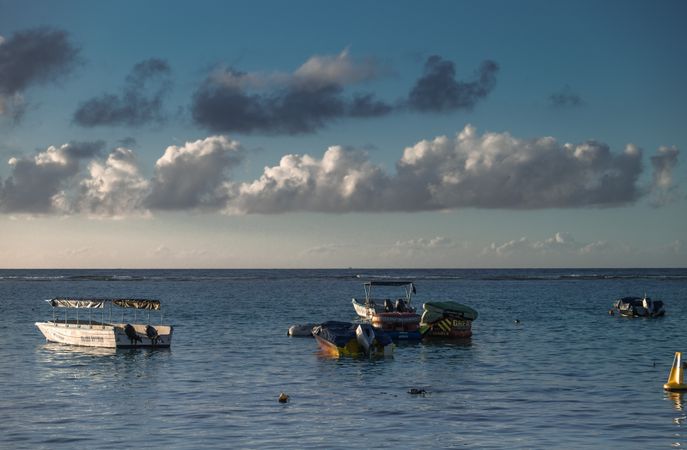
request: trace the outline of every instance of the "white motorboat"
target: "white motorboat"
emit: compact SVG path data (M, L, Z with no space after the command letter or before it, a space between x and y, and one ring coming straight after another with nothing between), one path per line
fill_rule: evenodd
M423 337L419 331L420 317L411 303L411 297L416 291L414 282L406 280L377 280L364 282L365 300L352 299L353 306L359 317L368 321L377 329L381 329L395 340L418 340ZM394 301L390 298L382 299L373 299L372 292L374 286L381 287L402 287L406 295Z
M53 320L45 322L35 322L37 326L47 341L79 346L117 348L170 348L173 331L173 326L160 324L152 325L150 319L150 311L156 311L162 323L161 305L159 300L118 298L114 299L86 298L55 298L47 300L53 308ZM113 321L113 306L122 309L121 323ZM147 312L147 323L135 323L140 310ZM124 320L126 311L133 316L133 323L129 323ZM58 317L57 309L63 309L64 317ZM69 311L75 311L73 317L69 318ZM107 308L108 316L106 321L105 312ZM84 309L88 312L81 312L81 318L79 312Z

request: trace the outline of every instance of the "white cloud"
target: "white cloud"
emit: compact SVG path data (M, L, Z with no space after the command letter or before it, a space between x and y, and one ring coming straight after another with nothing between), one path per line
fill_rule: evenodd
M150 183L141 175L133 152L129 149L119 147L112 151L105 162L92 161L89 165L89 177L81 181L82 192L79 201L78 209L93 216L120 217L135 213L146 213L143 203L143 199L148 192Z
M642 151L630 144L623 152L613 154L606 145L592 141L579 144L559 144L554 138L518 139L507 133L479 133L469 125L454 137L440 136L432 140L425 140L405 149L392 174L372 162L366 152L339 146L329 147L322 156L285 154L276 166L266 167L259 178L242 182L231 179L231 171L242 162L245 153L240 143L225 136L212 136L177 146L169 146L155 164L153 179L147 180L142 176L132 151L125 148L116 148L104 162L93 160L84 176L79 162L92 157L103 147L103 142L66 144L60 147L50 147L34 156L10 159L11 174L0 186L0 210L7 212L47 213L52 212L85 213L98 216L121 216L159 210L193 210L220 211L230 214L273 214L305 211L329 213L438 211L464 208L525 209L612 207L633 203L650 194L675 195L672 173L677 163L678 149L662 147L652 159L654 170L653 186L639 184L642 171ZM542 248L569 248L577 245L569 235L560 234L537 244ZM495 245L493 251L503 252L528 243L516 240Z
M228 88L234 88L260 90L290 86L318 88L324 85L330 85L345 86L373 79L386 71L374 58L357 59L351 58L348 47L337 55L316 55L311 57L292 73L282 72L241 72L224 67L215 69L210 76L211 81Z
M430 141L422 141L404 150L395 174L391 175L369 161L365 153L337 146L328 148L321 160L309 155L285 155L278 166L266 167L260 179L243 184L229 201L228 211L247 213L277 213L293 211L346 212L355 211L415 211L466 208L534 209L588 207L594 206L609 207L631 203L639 199L644 192L637 182L642 171L641 150L630 144L623 152L615 154L604 144L592 141L579 144L559 144L552 136L526 140L515 138L507 133L486 133L480 136L474 127L468 125L453 138L440 136Z
M187 143L183 146L169 146L155 164L155 175L152 181L152 190L147 202L149 207L155 209L171 209L220 208L226 200L227 193L224 184L227 180L227 171L238 164L242 160L243 156L241 145L236 141L231 140L224 136L212 136L207 138Z
M102 142L89 142L79 143L73 142L58 147L51 146L32 157L12 157L8 162L12 169L11 174L0 188L0 210L7 212L38 214L61 212L66 212L68 203L67 196L73 185L74 178L79 173L80 165L80 159L90 157L99 151L102 146Z
M634 147L628 147L625 152L613 154L605 144L591 141L579 145L559 144L552 136L526 140L515 138L507 133L487 133L480 135L469 125L452 139L442 135L431 141L422 141L406 149L398 166L398 180L404 180L408 189L425 195L417 197L416 209L459 208L464 207L522 209L555 208L597 206L614 206L635 201L641 194L636 182L641 172L641 153Z
M347 85L369 80L377 77L381 74L382 69L378 63L373 59L359 60L355 60L350 57L348 47L339 54L335 56L327 55L317 55L310 58L294 72L294 79L299 83L309 83L326 84Z
M320 160L308 155L303 156L292 154L282 157L279 166L265 168L262 176L257 180L241 184L229 202L228 212L239 213L277 213L295 211L346 212L353 211L368 211L377 208L383 209L383 198L390 195L390 181L381 169L369 162L365 153L335 146L329 148Z

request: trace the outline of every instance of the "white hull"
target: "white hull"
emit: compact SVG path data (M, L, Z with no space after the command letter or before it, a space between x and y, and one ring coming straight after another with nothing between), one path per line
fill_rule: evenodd
M369 307L365 305L360 303L355 299L353 299L352 302L354 308L358 316L362 318L370 320L377 312L374 307Z
M117 324L99 323L87 324L70 322L66 323L57 321L58 322L37 322L36 325L45 337L47 341L79 346L114 348L163 347L170 347L173 330L172 326L160 325L154 326L158 333L158 337L152 341L146 334L146 324L133 324L138 339L129 339L124 330L125 324Z

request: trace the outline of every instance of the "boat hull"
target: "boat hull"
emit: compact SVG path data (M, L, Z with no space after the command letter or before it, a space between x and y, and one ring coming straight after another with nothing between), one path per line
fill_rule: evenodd
M423 336L428 337L465 339L472 337L471 322L473 321L459 319L443 318L429 325L421 326L421 331L424 331Z
M132 324L135 335L128 336L125 330L126 324L91 323L93 324L62 322L37 322L36 325L47 341L70 345L92 347L115 348L170 348L173 331L173 326L160 325L154 326L158 334L153 340L146 335L146 324Z
M374 328L383 330L387 334L395 341L402 340L418 340L422 339L422 334L419 330L420 319L420 315L410 312L384 312L383 308L378 311L372 306L367 306L353 299L352 304L358 316L370 322Z
M348 356L359 356L364 354L364 350L359 344L356 339L352 339L344 346L338 346L331 342L315 334L314 336L321 350L326 354L333 357Z

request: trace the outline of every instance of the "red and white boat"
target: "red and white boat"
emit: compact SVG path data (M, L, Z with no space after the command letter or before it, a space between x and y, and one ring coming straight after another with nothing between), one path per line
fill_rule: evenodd
M364 282L365 298L360 300L353 298L352 303L355 310L359 317L371 323L373 327L383 330L395 340L420 340L422 336L419 330L421 317L411 303L412 294L416 293L414 282L407 280L377 280ZM404 292L403 296L396 299L388 298L373 298L373 291L374 287L402 287Z

